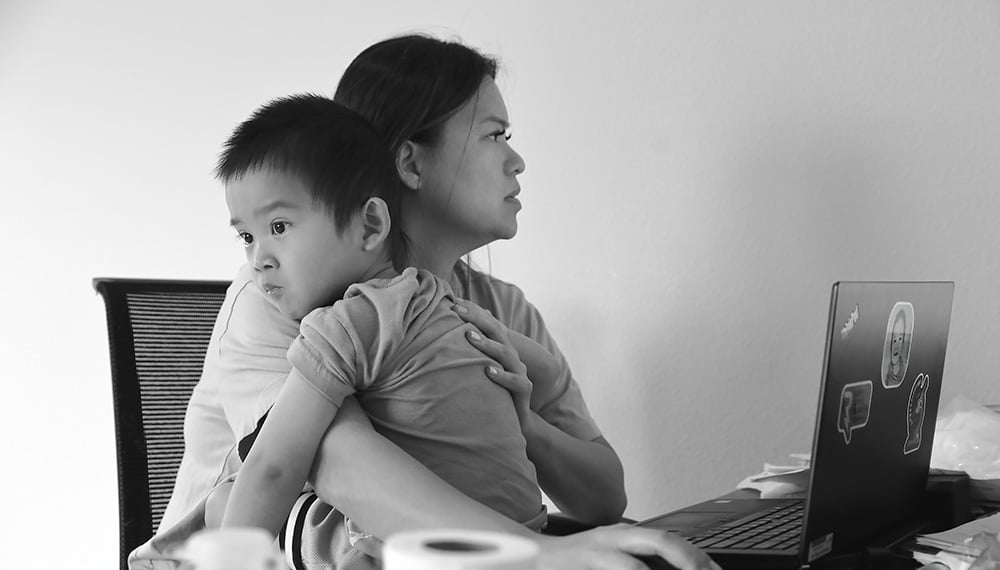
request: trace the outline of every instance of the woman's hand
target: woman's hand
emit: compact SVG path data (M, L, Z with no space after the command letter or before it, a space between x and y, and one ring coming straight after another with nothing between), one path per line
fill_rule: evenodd
M635 556L647 557L659 556L680 570L720 570L722 569L703 552L697 549L681 538L662 531L623 524L616 524L562 537L541 537L539 569L548 570L578 569L593 570L639 570L647 568L646 564Z
M540 486L561 512L578 521L594 525L619 521L627 503L621 463L610 444L602 436L591 440L580 439L551 424L537 412L546 404L555 400L560 370L559 361L543 347L533 340L507 328L485 310L467 301L457 301L454 309L465 321L475 325L480 332L470 331L468 335L471 343L500 365L487 372L490 378L511 393L521 429L527 444L527 455L535 466Z
M490 373L492 380L512 393L516 406L520 406L518 413L520 418L524 406L536 412L551 398L550 394L559 372L558 363L553 355L532 339L509 329L486 310L469 301L457 299L453 309L463 320L476 326L482 334L469 333L469 342L501 365L496 374Z

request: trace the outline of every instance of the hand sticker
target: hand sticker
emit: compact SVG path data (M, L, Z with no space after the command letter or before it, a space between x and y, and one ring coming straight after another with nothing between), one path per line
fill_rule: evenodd
M845 444L850 445L853 431L867 425L870 413L873 389L873 381L866 381L844 385L842 392L836 429L844 435Z
M889 317L884 347L881 378L883 386L890 389L901 385L905 377L912 341L914 321L914 312L912 304L905 302L899 302L894 305Z
M930 383L929 375L919 374L912 385L908 401L906 418L907 424L907 435L903 451L905 455L918 450L921 446L923 426L926 408L927 393Z

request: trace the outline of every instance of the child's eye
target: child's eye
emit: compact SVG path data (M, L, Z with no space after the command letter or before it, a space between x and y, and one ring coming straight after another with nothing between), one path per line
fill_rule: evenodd
M273 235L280 235L284 234L287 230L288 225L287 222L280 221L276 221L271 224L271 231Z
M237 240L244 246L250 246L253 242L254 239L252 235L246 232L238 232L237 236Z
M489 134L488 137L498 143L501 137L508 142L512 138L512 134L510 133L508 129L502 129Z

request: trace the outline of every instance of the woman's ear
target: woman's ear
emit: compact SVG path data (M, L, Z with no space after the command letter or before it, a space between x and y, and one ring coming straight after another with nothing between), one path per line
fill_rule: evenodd
M391 225L391 221L387 205L381 198L374 197L368 199L362 208L362 250L371 251L383 245L388 237Z
M397 174L406 187L412 190L418 190L420 186L420 173L419 148L417 144L411 141L405 141L400 147L396 154L396 162Z

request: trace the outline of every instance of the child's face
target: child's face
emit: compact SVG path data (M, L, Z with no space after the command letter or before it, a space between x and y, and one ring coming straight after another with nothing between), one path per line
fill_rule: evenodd
M252 172L226 185L226 199L234 227L245 250L256 284L282 313L294 319L300 319L317 307L329 305L341 298L349 285L361 279L372 263L362 248L362 235L360 220L357 216L339 234L331 216L321 207L316 206L304 183L296 177L265 169Z

